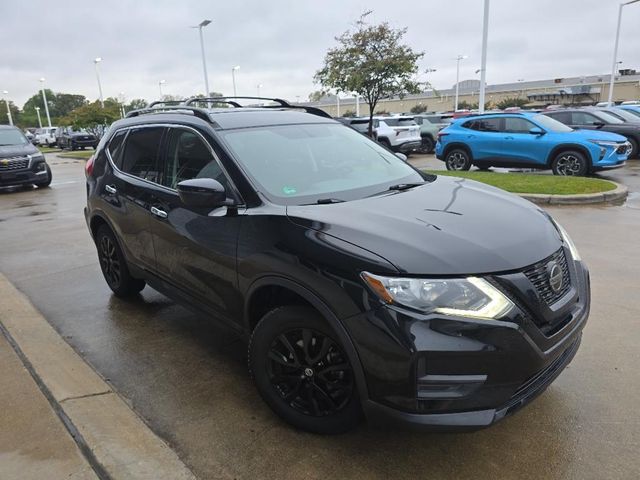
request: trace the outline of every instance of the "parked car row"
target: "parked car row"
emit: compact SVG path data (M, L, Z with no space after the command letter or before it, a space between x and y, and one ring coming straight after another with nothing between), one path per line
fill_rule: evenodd
M71 127L43 127L35 130L35 134L32 135L32 139L27 136L33 145L51 147L57 146L62 149L67 149L71 150L82 149L86 147L91 147L95 149L98 143L97 137L83 129L78 130Z
M0 125L0 187L12 185L23 185L34 184L38 187L43 188L50 185L52 178L51 171L45 160L44 156L29 140L19 128L12 126Z

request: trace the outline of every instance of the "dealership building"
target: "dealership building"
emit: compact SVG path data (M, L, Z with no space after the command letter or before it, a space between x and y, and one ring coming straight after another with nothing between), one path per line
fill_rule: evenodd
M608 99L610 74L559 78L490 85L486 86L485 100L492 107L507 98L519 98L528 100L527 107L536 108L552 105L591 105ZM452 88L443 90L431 90L418 94L381 100L376 107L377 112L401 113L410 111L415 105L424 105L429 112L453 111L455 98L455 84ZM355 97L341 94L339 99L335 96L329 96L308 105L318 106L335 117L359 110L360 115L368 115L369 111L368 105L360 98L357 102ZM636 100L640 99L640 72L630 69L619 71L615 79L613 101ZM472 105L478 103L480 80L463 80L459 84L459 104L463 102Z

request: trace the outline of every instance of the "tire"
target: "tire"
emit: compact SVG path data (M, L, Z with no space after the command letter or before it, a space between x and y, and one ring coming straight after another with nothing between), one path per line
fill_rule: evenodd
M554 175L577 176L586 176L589 171L589 163L582 152L566 150L556 155L552 162L552 170Z
M52 174L49 165L45 164L45 168L47 173L47 180L42 182L36 183L34 184L39 188L47 188L50 184L52 180Z
M381 138L383 139L379 139L378 142L387 148L387 149L392 150L391 145L389 140L385 138Z
M628 158L630 159L639 157L639 146L638 141L632 138L628 137L627 138L627 139L631 145L632 148Z
M338 434L354 429L363 418L354 375L350 362L335 334L317 310L307 306L290 305L277 308L267 313L260 321L252 333L249 345L249 369L261 397L278 416L298 429L318 434Z
M422 139L421 146L416 150L420 153L424 154L428 154L433 153L435 145L435 144L431 137L427 136L421 138Z
M98 229L95 240L101 269L104 277L108 285L115 295L119 297L129 297L138 294L145 286L145 281L132 277L127 266L126 261L114 234L108 226L104 225Z
M472 162L469 153L465 149L459 148L455 148L447 152L445 159L445 163L447 170L454 171L467 171L471 168Z

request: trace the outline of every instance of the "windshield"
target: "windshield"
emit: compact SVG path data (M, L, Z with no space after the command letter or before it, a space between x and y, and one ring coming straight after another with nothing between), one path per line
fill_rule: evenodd
M624 121L606 112L602 111L594 111L596 112L592 112L595 116L601 119L607 123L617 124L621 124L625 122Z
M541 114L536 115L531 118L540 126L546 130L557 133L564 133L573 131L573 129L562 123L548 116Z
M630 112L626 110L622 109L615 109L615 110L605 112L607 113L621 119L622 120L626 122L636 122L640 121L640 120L637 116Z
M26 137L20 130L11 128L7 129L2 128L4 129L0 129L0 146L5 146L22 145L30 143Z
M314 203L321 199L352 200L365 197L386 190L389 186L401 183L424 183L423 177L397 157L373 141L351 129L339 124L296 124L232 130L221 132L231 151L257 185L258 189L276 203L288 205Z

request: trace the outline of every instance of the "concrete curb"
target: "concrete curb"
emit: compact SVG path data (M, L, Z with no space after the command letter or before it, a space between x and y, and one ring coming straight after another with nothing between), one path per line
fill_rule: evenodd
M22 293L17 290L0 272L0 323L9 340L54 410L58 415L100 478L121 479L195 480L195 476L168 445L164 443L108 384L68 345Z
M610 191L598 193L588 194L564 195L514 193L534 203L542 205L569 205L592 204L609 203L621 201L627 198L628 194L628 188L623 185L612 182L616 184L616 188Z

